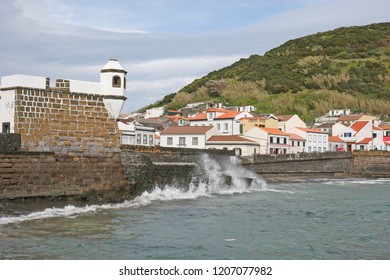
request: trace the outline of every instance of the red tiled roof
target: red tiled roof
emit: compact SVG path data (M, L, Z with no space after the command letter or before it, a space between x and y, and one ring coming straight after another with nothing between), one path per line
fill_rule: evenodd
M383 130L390 130L390 125L383 125L385 126L381 126L379 127Z
M215 118L216 119L233 119L242 112L233 111L229 111L224 114Z
M298 127L296 128L300 130L301 130L301 131L313 133L328 134L325 132L320 131L322 130L308 128Z
M205 112L201 113L200 113L193 117L188 120L194 121L203 120L207 120L207 116Z
M340 142L344 143L344 141L338 137L330 136L329 137L329 142Z
M295 115L278 115L280 116L276 116L279 121L287 121L293 117Z
M245 138L237 135L215 135L206 140L209 142L247 142L256 143L256 142Z
M278 129L270 128L258 128L270 134L280 135L284 136L288 136L290 135Z
M370 121L356 121L349 127L351 128L355 131L357 131L357 132L363 129L369 122Z
M213 126L170 126L172 127L167 127L165 130L160 133L161 135L168 134L204 134L213 128Z
M354 114L350 115L343 115L338 118L337 121L355 121L360 119L363 115L363 114Z
M359 144L366 144L370 143L373 139L371 138L365 138L356 143Z
M306 141L306 139L296 134L292 133L285 133L288 134L291 140L295 140Z

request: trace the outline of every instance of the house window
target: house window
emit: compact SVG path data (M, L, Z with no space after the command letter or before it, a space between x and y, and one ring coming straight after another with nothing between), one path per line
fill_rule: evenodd
M364 151L362 150L364 150L364 145L360 145L360 150Z
M228 131L228 123L225 123L224 126L224 130L227 131Z
M326 143L326 136L324 134L323 138L323 142Z
M121 86L121 80L120 76L116 76L118 75L114 76L113 75L112 82L112 87L120 88Z
M308 141L311 142L312 140L312 135L310 133L308 136Z
M171 137L167 137L167 145L173 145L173 138Z
M186 146L186 138L184 137L179 137L179 146L181 146L179 147Z
M270 143L273 143L273 137L270 137Z
M147 145L148 135L143 135L143 144L146 145Z
M218 122L217 127L217 129L220 130L221 128L220 129L220 124Z
M10 133L10 122L3 122L2 125L2 133Z
M149 145L153 146L154 142L153 144L154 141L153 140L153 135L149 135Z
M326 148L324 146L323 151L324 152L326 152Z
M284 142L283 140L284 144L287 144L287 138L284 138Z
M141 144L141 135L139 134L137 134L137 144Z
M292 141L292 145L293 147L295 143L293 142L295 141Z
M308 151L310 154L312 150L310 146L308 147Z
M344 133L344 137L352 137L352 133Z
M198 137L192 137L192 144L193 146L197 146L198 144Z
M317 135L313 135L313 142L317 142Z
M280 142L280 138L278 136L276 139L276 143L279 144Z
M318 138L318 142L321 143L322 142L322 138L319 134Z

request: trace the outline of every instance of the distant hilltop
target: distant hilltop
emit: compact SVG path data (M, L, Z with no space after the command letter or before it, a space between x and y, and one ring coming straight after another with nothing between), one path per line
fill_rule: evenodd
M263 56L255 55L240 60L227 67L212 72L207 75L192 82L178 92L165 96L164 99L149 107L165 105L172 109L180 108L186 103L201 101L223 101L231 105L254 105L260 113L297 114L307 121L313 121L315 116L321 115L333 108L350 108L355 112L365 112L382 116L390 112L390 23L380 23L364 26L346 27L319 33L288 41L284 44L267 52Z

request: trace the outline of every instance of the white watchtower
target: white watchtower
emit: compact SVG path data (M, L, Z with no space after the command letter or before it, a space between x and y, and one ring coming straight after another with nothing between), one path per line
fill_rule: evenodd
M105 95L104 102L105 106L110 113L112 117L117 118L119 117L119 114L123 106L125 98L126 84L126 76L127 72L120 64L117 59L110 59L106 64L101 70L100 78L100 82L102 89L102 94Z

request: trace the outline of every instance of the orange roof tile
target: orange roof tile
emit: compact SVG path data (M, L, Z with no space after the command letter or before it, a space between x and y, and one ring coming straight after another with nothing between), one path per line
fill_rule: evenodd
M343 115L338 118L337 121L355 121L360 119L363 115L364 114L354 114L350 115Z
M276 116L279 121L287 121L293 117L295 115L278 115L280 116Z
M258 128L270 134L280 135L284 136L288 136L290 135L278 129L270 128Z
M301 130L301 131L313 133L327 134L327 133L320 130L316 129L309 128L297 127L297 129Z
M172 127L167 127L165 130L160 133L161 135L172 134L204 134L213 128L213 126L170 126Z
M306 139L296 134L292 133L285 133L288 134L291 140L295 140L306 141Z
M385 126L381 126L379 127L383 130L390 130L390 125L383 125Z
M201 113L200 113L195 116L191 118L188 119L191 121L206 120L207 120L207 116L205 112Z
M233 119L242 112L233 111L229 111L224 114L215 118L216 119Z
M356 143L359 144L366 144L370 143L373 139L371 138L365 138Z
M363 129L369 122L370 121L356 121L349 127L351 128L355 131L357 131L357 132Z
M338 137L330 136L329 137L329 142L339 142L344 143L344 141Z

